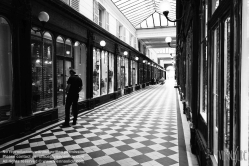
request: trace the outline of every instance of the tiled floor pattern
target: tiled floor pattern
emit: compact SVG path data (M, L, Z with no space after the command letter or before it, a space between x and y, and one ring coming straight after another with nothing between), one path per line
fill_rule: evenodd
M56 165L68 165L72 166L83 165L95 166L99 165L104 166L131 166L135 165L150 166L184 166L189 165L186 159L182 165L181 162L186 156L179 156L179 154L186 155L186 153L181 153L178 151L185 151L178 147L179 139L185 141L181 133L181 138L178 138L178 132L182 132L182 130L178 131L176 97L176 92L172 84L166 84L164 85L153 85L124 97L120 100L115 101L78 118L78 124L67 128L56 127L41 134L24 141L12 147L5 149L11 151L7 156L6 152L0 156L0 161L1 165L45 165L49 166Z

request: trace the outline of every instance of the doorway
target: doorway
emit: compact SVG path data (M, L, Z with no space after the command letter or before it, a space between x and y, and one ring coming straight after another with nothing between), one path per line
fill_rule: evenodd
M57 100L58 116L59 118L65 115L65 111L66 93L65 88L66 90L67 81L70 76L69 71L70 67L72 67L72 62L71 60L67 60L63 58L59 58L58 60L57 58Z

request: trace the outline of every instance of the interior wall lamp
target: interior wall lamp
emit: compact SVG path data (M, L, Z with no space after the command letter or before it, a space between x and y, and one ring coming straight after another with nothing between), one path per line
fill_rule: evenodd
M48 13L47 13L43 11L39 13L38 18L42 25L42 26L39 30L38 28L36 29L35 30L32 26L32 15L30 18L31 24L31 28L35 33L40 32L42 32L44 29L44 27L47 21L48 22L49 21L49 17Z
M143 64L144 63L147 61L143 60Z
M167 37L166 36L165 41L168 45L170 47L171 47L170 44L172 42L172 38L171 37Z
M126 51L124 51L124 55L127 56L128 54L128 52Z
M103 47L105 47L106 46L106 42L103 40L100 41L100 46Z
M172 22L176 22L180 20L184 17L184 12L181 18L174 20L169 19L168 16L170 10L171 12L171 5L169 0L163 0L160 4L160 10L164 15L168 21ZM185 3L187 1L188 3L189 0L185 0Z
M137 57L135 57L135 60L139 60L139 58Z

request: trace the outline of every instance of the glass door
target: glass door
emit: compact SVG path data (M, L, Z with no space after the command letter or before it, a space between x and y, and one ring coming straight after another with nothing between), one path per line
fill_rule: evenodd
M72 61L66 60L65 60L62 58L57 60L57 105L58 109L59 117L64 116L65 112L65 107L66 94L65 90L67 83L68 78L70 77L69 70L69 69L72 65Z
M229 151L229 147L230 141L229 142L230 132L230 55L230 30L230 17L229 17L223 22L224 44L223 48L224 50L224 71L223 78L224 76L224 81L222 86L224 94L223 101L224 105L223 110L223 130L223 151ZM224 165L229 165L229 160L230 156L226 156L224 160Z
M219 45L219 27L218 27L214 30L213 35L213 57L213 125L212 123L213 129L213 134L212 132L213 138L212 140L213 144L213 154L217 162L218 162L218 128L219 130L218 121L218 113L220 109L219 95L220 91L219 89L220 81L219 77L220 73L220 69L219 71L220 66L220 62Z
M121 77L120 75L121 79L121 90L122 96L124 94L125 80L125 67L123 66L121 66Z

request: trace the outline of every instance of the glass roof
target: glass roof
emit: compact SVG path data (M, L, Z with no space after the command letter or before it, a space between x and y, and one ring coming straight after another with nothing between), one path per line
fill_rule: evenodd
M112 0L113 2L117 7L131 23L134 27L139 28L152 28L164 26L175 26L175 23L167 21L167 19L160 12L159 7L160 3L164 0ZM170 0L171 5L171 9L168 16L170 19L175 20L176 16L176 11L175 13L176 7L176 0Z

